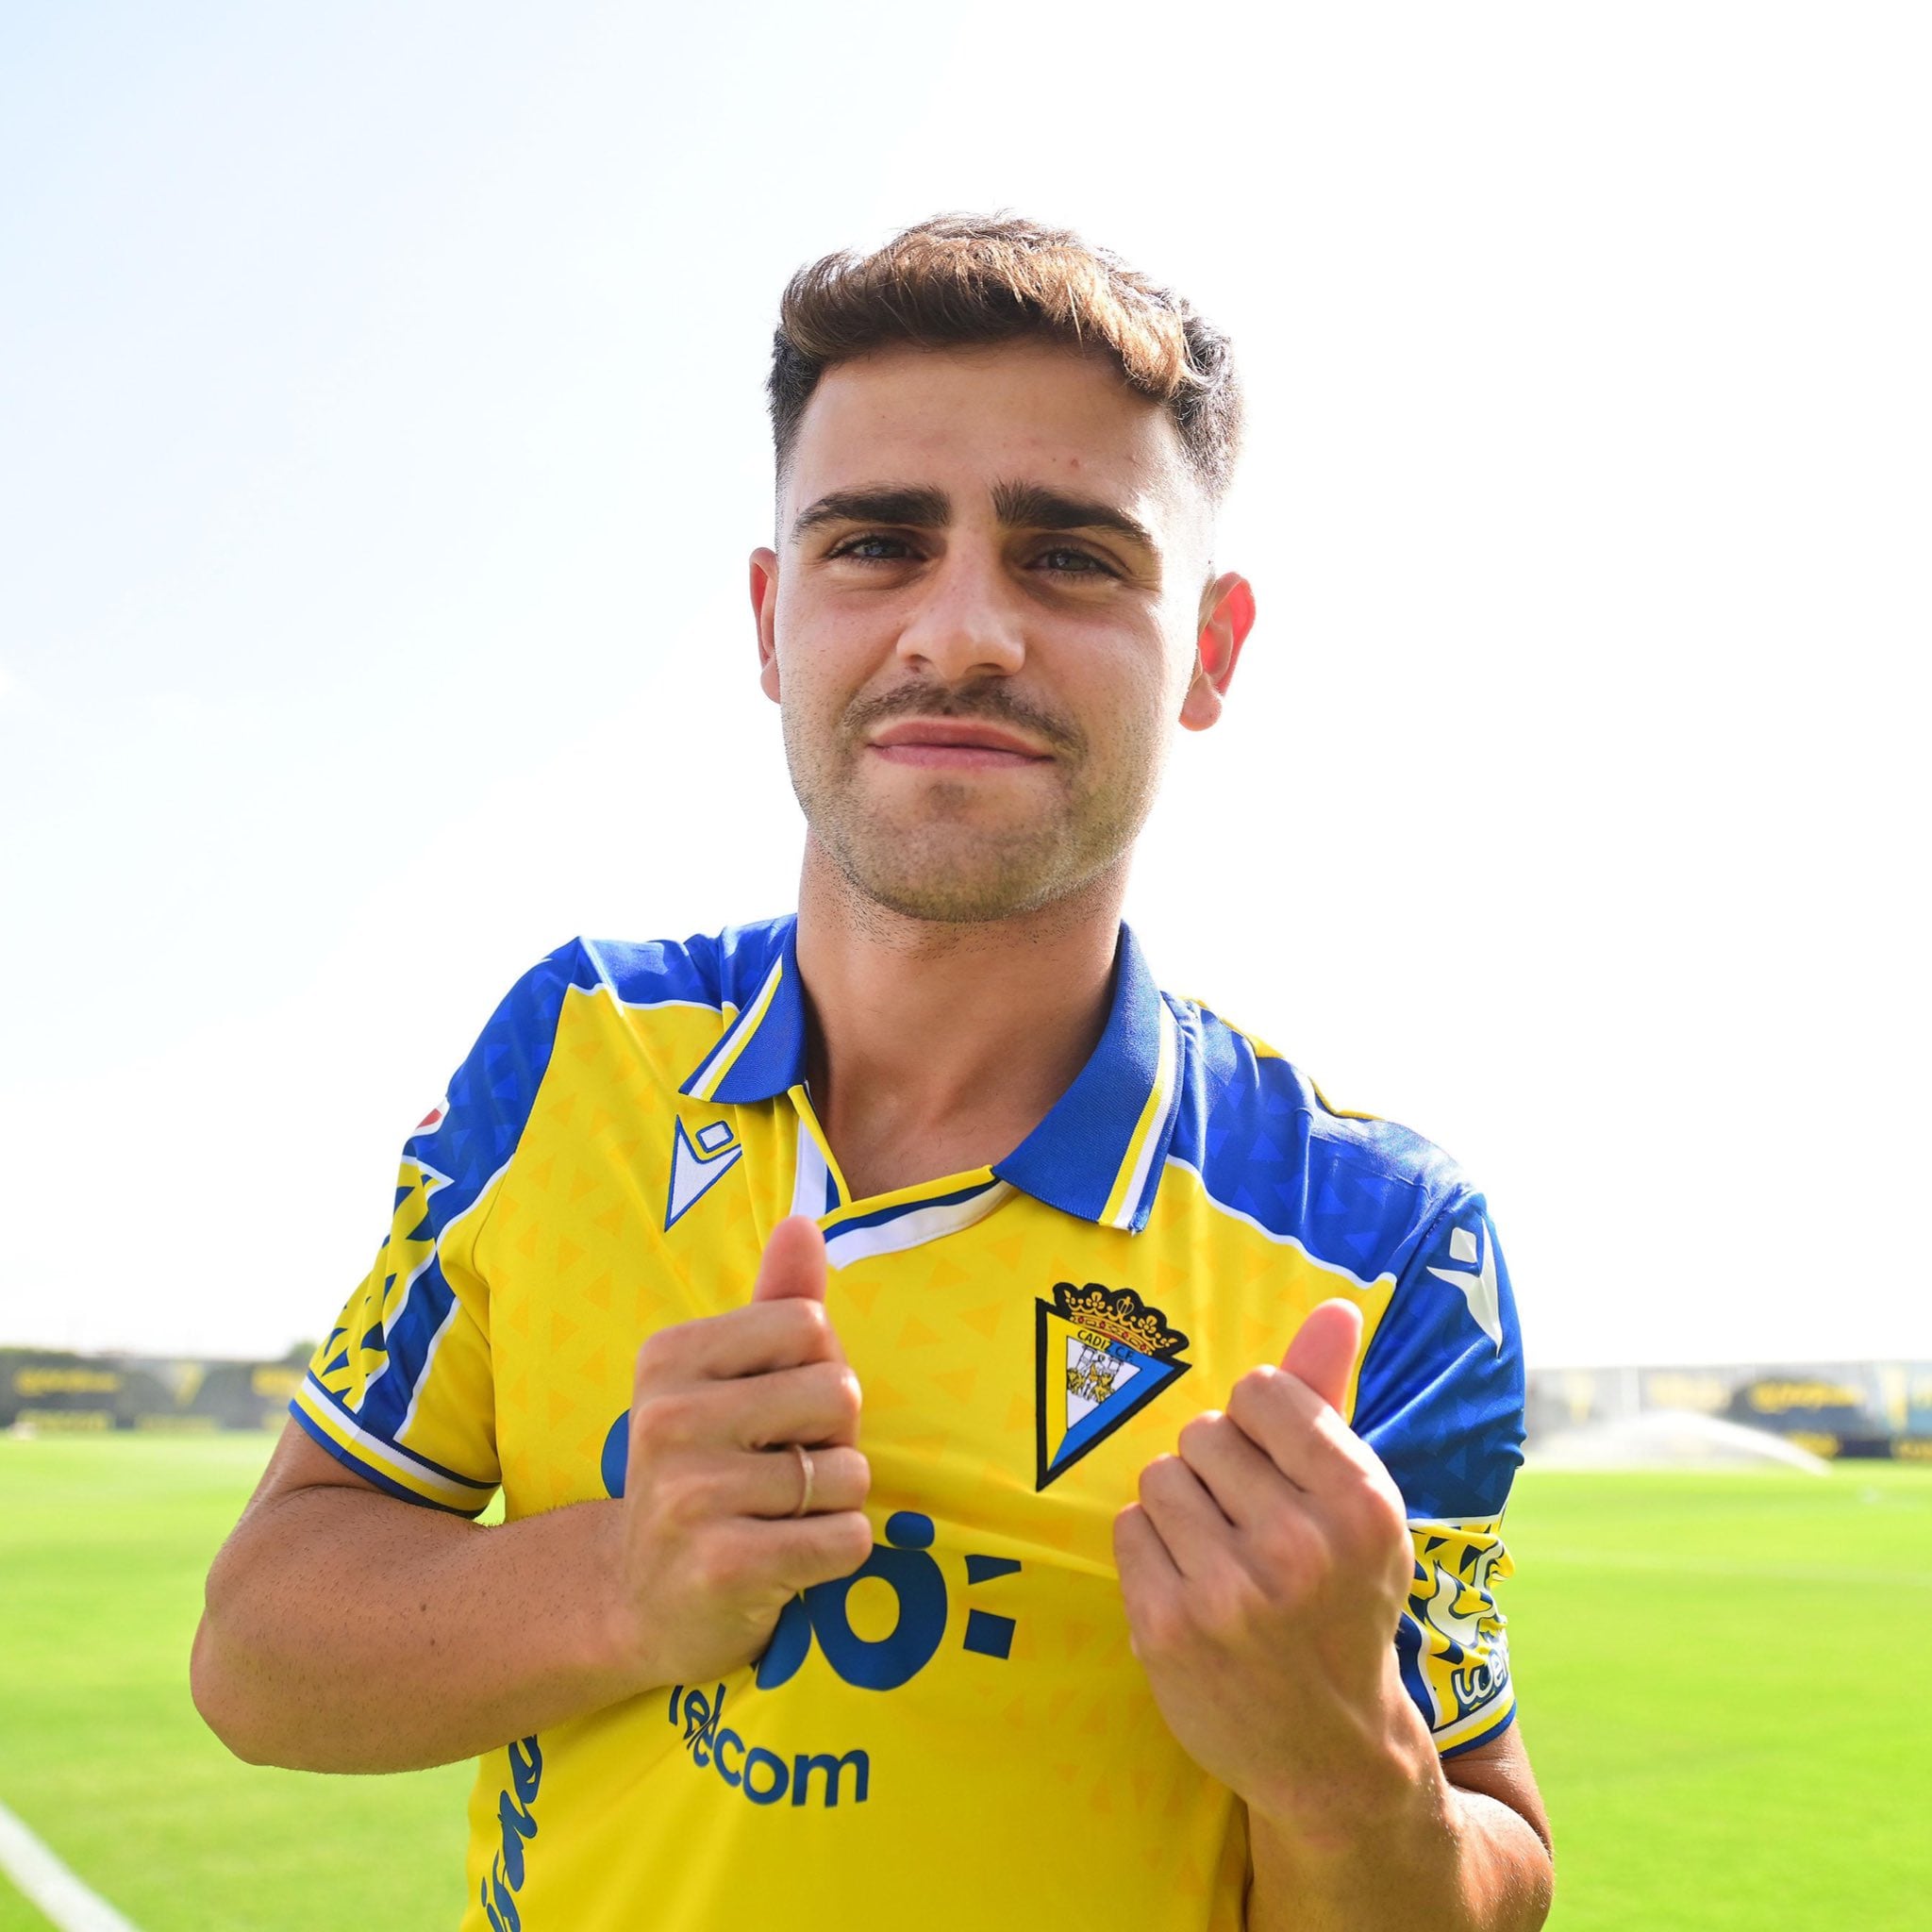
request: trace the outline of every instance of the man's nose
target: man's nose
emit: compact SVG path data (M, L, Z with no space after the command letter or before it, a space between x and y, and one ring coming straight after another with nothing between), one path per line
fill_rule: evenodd
M928 578L921 601L900 632L896 652L902 664L946 683L964 683L984 675L1011 675L1024 666L1026 651L1023 602L998 558L976 557L959 548L949 554Z

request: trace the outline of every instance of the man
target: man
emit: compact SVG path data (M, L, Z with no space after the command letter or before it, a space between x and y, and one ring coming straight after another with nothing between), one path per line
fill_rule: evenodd
M391 1238L315 1363L262 1485L211 1573L193 1684L207 1720L244 1757L324 1771L393 1771L477 1755L465 1929L670 1926L1533 1927L1548 1908L1547 1829L1518 1735L1493 1580L1523 1400L1513 1302L1483 1203L1442 1155L1398 1127L1334 1110L1290 1064L1196 1005L1162 994L1120 916L1128 861L1174 727L1215 723L1255 612L1249 585L1208 561L1240 422L1227 345L1180 301L1072 237L1021 222L943 218L793 278L774 349L778 542L750 560L760 667L808 825L798 915L681 944L571 944L525 975L406 1151ZM502 1486L506 1523L468 1522Z

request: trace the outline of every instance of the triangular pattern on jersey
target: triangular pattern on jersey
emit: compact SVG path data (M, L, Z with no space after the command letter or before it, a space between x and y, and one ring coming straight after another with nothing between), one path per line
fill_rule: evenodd
M1177 1357L1189 1339L1170 1326L1159 1309L1145 1307L1133 1290L1061 1282L1055 1285L1052 1301L1037 1300L1036 1365L1037 1491L1044 1490L1185 1373L1191 1365Z

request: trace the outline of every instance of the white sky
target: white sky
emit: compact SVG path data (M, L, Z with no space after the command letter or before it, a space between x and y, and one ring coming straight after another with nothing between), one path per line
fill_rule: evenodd
M1250 451L1217 559L1255 579L1262 610L1223 728L1181 746L1129 906L1162 978L1272 1040L1344 1104L1402 1118L1453 1151L1491 1191L1536 1362L1928 1355L1924 948L1932 273L1925 226L1932 30L1918 6L1298 7L978 4L969 7L354 5L304 8L9 0L0 34L0 1340L247 1354L323 1332L384 1232L396 1150L514 975L567 935L679 936L789 906L801 838L771 709L757 693L741 559L769 527L763 370L778 287L799 262L947 208L1011 207L1078 228L1174 282L1233 332L1251 391Z

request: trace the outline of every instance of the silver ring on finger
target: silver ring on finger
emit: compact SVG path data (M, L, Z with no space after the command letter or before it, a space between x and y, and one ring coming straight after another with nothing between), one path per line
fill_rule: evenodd
M790 1513L792 1519L801 1518L809 1511L813 1498L815 1483L815 1470L813 1460L808 1451L801 1443L793 1442L789 1445L798 1457L801 1479L801 1490L797 1504Z

